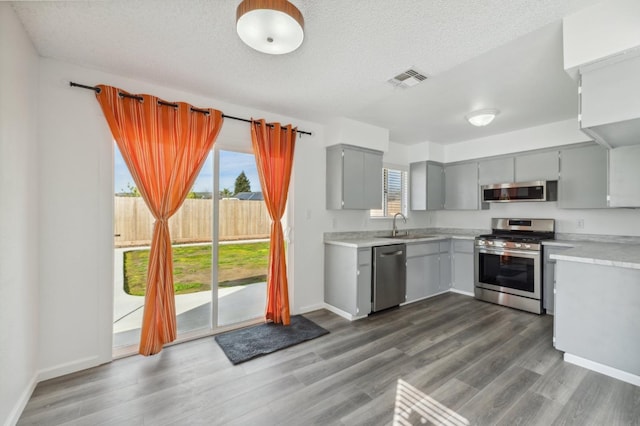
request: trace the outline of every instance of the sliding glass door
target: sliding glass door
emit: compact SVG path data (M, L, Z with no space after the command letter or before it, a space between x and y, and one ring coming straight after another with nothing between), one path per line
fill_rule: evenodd
M218 193L216 218L218 223L216 229L217 252L214 257L216 268L214 280L217 285L217 314L214 319L217 326L224 327L263 317L266 304L266 278L268 262L270 221L262 195L254 156L250 153L225 150L216 150L217 178Z
M263 317L266 301L266 279L269 243L269 218L262 196L253 154L214 149L207 160L185 202L170 220L173 254L175 299L178 331L178 340L208 334L221 327L226 328ZM114 258L114 298L113 347L119 352L135 351L139 342L144 303L150 240L154 220L135 186L118 150L115 145Z

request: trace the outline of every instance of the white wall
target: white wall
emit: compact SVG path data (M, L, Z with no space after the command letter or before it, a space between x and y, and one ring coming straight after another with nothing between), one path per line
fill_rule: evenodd
M42 141L40 153L42 201L40 270L42 279L41 312L41 348L39 362L43 379L109 361L111 356L111 342L113 259L112 224L113 176L111 135L92 91L68 87L68 80L90 85L102 83L112 85L134 93L150 93L170 101L186 101L196 106L217 108L230 115L244 117L264 117L268 120L297 125L299 129L313 132L314 136L302 136L297 142L291 188L293 196L288 212L289 223L292 227L292 240L289 251L290 265L291 309L294 313L321 306L323 296L322 229L324 210L324 149L323 129L320 125L240 106L169 88L47 59L40 59L42 117L40 126ZM250 132L246 123L226 119L216 143L221 147L250 150Z
M595 63L604 59L631 53L637 54L640 47L640 3L636 0L606 0L581 10L572 15L563 18L563 35L564 69L574 71L580 66Z
M437 162L444 163L445 161L445 145L429 142L425 142L418 144L410 145L408 148L408 158L411 158L410 162L423 161L429 160Z
M446 163L498 155L525 151L584 142L592 140L579 130L577 117L574 119L566 120L487 137L480 138L444 146Z
M410 163L409 150L409 146L392 142L388 142L388 149L383 155L383 164L400 165L406 166Z
M36 362L38 325L38 200L37 125L38 55L9 4L0 2L0 199L2 204L0 214L0 424L14 424L35 387L37 366Z
M349 144L381 151L386 152L389 148L389 130L384 128L342 117L340 117L330 120L326 129L326 146L338 144Z

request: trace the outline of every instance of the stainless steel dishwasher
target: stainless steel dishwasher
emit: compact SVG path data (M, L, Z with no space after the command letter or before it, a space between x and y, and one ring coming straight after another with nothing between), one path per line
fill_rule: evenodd
M399 305L406 300L406 244L395 244L393 245L379 246L373 247L372 294L372 312L376 312Z

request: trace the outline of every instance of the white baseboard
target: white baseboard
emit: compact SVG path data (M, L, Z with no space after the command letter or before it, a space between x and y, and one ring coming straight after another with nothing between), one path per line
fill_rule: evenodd
M14 407L11 411L7 419L6 418L5 426L16 425L34 390L38 383L37 374L35 372L32 378L26 387L21 394Z
M472 292L465 291L452 288L448 291L451 292L456 293L473 297L475 297L475 294Z
M350 321L358 320L359 319L365 318L368 316L366 315L360 316L356 316L352 315L347 312L326 303L324 303L322 307Z
M446 293L450 292L450 290L446 290L441 292L440 292L427 296L416 299L409 302L405 302L400 305L400 306L404 306L412 304L420 301L429 299Z
M323 308L328 310L350 321L361 319L367 317L367 315L358 316L354 316L345 311L344 311L329 304L325 303L318 305L314 305L305 308L301 308L302 313ZM447 293L451 292L473 297L475 296L474 293L451 288L441 292L408 302L401 304L401 306L405 306L419 301L428 299Z
M609 366L576 356L571 354L565 353L563 359L567 362L608 376L640 387L640 376L629 373Z
M92 356L56 366L41 370L38 372L37 381L39 382L72 373L94 367L102 364L98 356Z
M325 308L326 304L322 303L318 303L318 304L311 305L303 307L301 307L297 313L299 314L303 314Z

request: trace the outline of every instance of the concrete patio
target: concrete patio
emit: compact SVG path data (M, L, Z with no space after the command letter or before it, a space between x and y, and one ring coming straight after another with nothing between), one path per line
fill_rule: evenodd
M114 318L113 329L114 337L113 348L135 345L139 344L140 328L142 323L144 300L144 296L132 296L124 292L123 279L123 253L132 248L114 250ZM218 289L218 326L224 326L262 317L266 304L266 282ZM178 336L186 332L192 332L196 330L209 330L211 325L211 307L212 295L211 291L207 291L175 296Z

